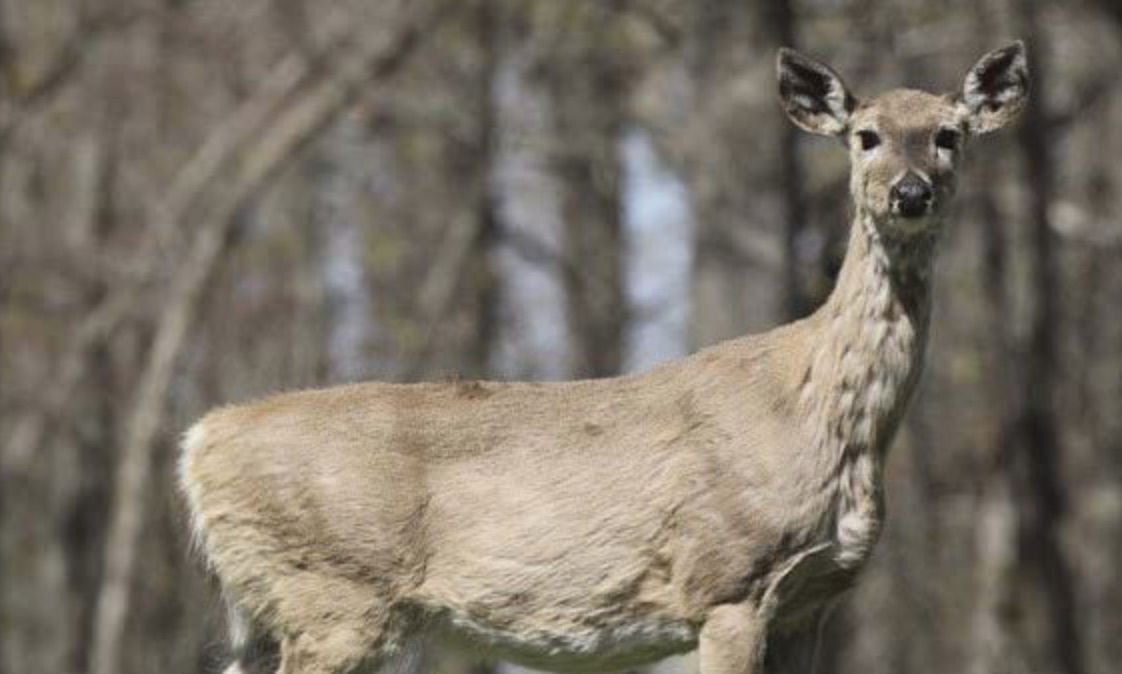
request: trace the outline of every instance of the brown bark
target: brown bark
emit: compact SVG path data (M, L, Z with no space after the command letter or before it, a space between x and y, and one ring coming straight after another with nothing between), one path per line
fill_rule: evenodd
M1056 403L1056 390L1060 383L1057 358L1059 262L1056 254L1059 244L1050 219L1055 191L1054 161L1046 125L1046 102L1040 92L1047 92L1051 74L1036 0L1021 3L1021 21L1034 58L1032 69L1036 94L1029 99L1018 134L1029 190L1029 234L1032 308L1019 389L1025 394L1011 420L1010 450L1016 453L1013 459L1014 489L1020 516L1018 552L1038 580L1044 608L1042 613L1048 648L1057 668L1065 674L1082 674L1086 672L1074 582L1069 563L1059 541L1067 500L1060 462L1062 443Z
M785 123L778 137L777 159L783 210L784 290L783 314L786 320L794 320L810 313L823 298L815 298L808 291L800 267L809 261L800 258L799 248L807 223L808 210L803 189L805 178L798 150L798 136L801 132L793 125ZM766 16L772 33L780 46L797 47L797 26L791 0L778 0L767 4Z
M478 127L473 151L475 167L468 172L476 177L473 188L475 217L479 224L475 242L473 284L475 288L475 329L467 360L467 376L486 377L491 373L492 354L498 332L499 310L498 282L495 269L495 248L500 230L498 204L492 185L498 113L493 92L495 85L501 23L500 9L487 0L479 0L475 9L475 34L480 55L479 71L476 75L477 85L475 115Z
M1015 345L1008 325L1012 311L1007 283L1007 252L1010 242L1006 234L1006 222L992 192L982 189L978 201L978 212L981 228L983 269L981 284L991 322L988 328L992 340L989 379L993 381L994 419L994 437L998 439L993 453L983 465L987 469L981 480L976 533L979 590L975 620L975 642L972 655L974 671L980 674L1001 674L1022 669L1026 660L1018 655L1014 605L1018 600L1016 578L1017 557L1016 546L1018 518L1009 470L1011 417L1016 411L1016 399L1020 396L1013 378L1015 367L1012 355ZM981 160L975 173L983 185L995 178L993 158Z
M620 88L625 84L602 42L588 47L587 56L569 64L551 64L547 77L554 102L555 139L554 166L561 195L561 211L565 229L566 258L580 269L580 276L566 276L570 333L574 344L572 374L576 377L602 377L617 374L622 364L622 351L626 312L622 275L621 242L620 163L617 147L622 123ZM599 30L588 39L596 40Z

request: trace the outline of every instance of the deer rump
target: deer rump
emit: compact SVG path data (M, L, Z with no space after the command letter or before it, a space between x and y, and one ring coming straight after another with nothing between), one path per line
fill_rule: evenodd
M798 588L784 593L783 603L820 604L797 597L816 584L813 594L822 599L845 589L852 579L819 553L828 546L831 499L799 465L798 451L776 451L800 439L772 405L760 405L769 377L744 378L745 366L766 374L767 355L745 356L746 343L729 343L643 375L618 379L551 384L463 383L398 385L376 383L288 394L214 412L190 430L185 441L181 475L199 539L229 598L260 629L274 635L345 633L369 640L369 653L393 657L421 632L531 666L604 671L644 663L694 648L706 613L713 605L773 595L798 561L816 554Z

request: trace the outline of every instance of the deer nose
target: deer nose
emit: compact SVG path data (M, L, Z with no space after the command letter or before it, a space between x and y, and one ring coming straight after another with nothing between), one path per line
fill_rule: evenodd
M914 172L908 171L902 178L893 185L890 195L898 213L903 216L909 218L919 217L927 213L933 198L933 191L930 185L922 178Z

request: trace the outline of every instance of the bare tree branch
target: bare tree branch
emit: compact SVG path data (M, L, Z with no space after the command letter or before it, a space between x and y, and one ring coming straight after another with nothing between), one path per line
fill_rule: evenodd
M118 293L109 297L86 316L73 335L65 352L59 360L60 364L45 391L43 403L19 419L6 443L6 450L0 457L0 468L6 476L21 475L26 471L36 451L40 446L50 423L59 418L67 406L75 389L85 373L89 352L98 341L115 328L134 306L133 296L129 293Z
M233 216L254 196L292 155L341 113L360 91L360 84L388 77L398 70L417 46L420 33L440 12L424 11L410 17L386 42L357 38L335 67L305 89L241 154L236 173L212 199L199 220L191 246L172 279L140 383L134 405L125 425L122 451L115 482L115 499L105 547L104 577L96 608L91 671L95 674L117 674L121 668L121 646L145 504L145 486L152 461L153 441L163 419L164 405L175 362L195 310L196 303L219 258ZM199 193L187 195L184 208L196 202ZM208 181L191 178L200 191Z
M22 471L43 440L47 424L60 416L85 372L89 352L102 337L112 331L127 315L158 266L155 253L159 243L167 244L166 240L186 216L189 208L266 122L268 116L291 94L308 70L297 54L282 59L267 75L258 91L208 137L174 177L168 190L156 201L150 217L154 234L140 252L141 262L126 275L135 281L111 293L87 315L61 359L43 404L21 419L10 437L3 461L4 471ZM60 251L59 259L53 261L55 268L98 278L112 268L110 261L83 251L81 264L75 264L70 251ZM52 260L35 260L36 266L51 265ZM75 218L88 216L76 213Z
M783 265L783 253L780 242L773 236L764 232L753 231L751 236L734 236L728 231L714 227L698 236L698 254L710 256L727 264L749 268L755 267L779 273Z
M684 31L678 23L655 7L646 2L634 0L612 0L608 3L608 7L617 12L631 15L645 22L659 37L667 48L677 48L682 44Z
M78 77L94 44L103 40L117 37L123 31L130 30L141 23L157 19L161 10L146 9L126 12L110 12L100 16L84 18L80 20L52 63L37 80L23 91L18 92L8 109L0 109L4 116L0 120L0 146L4 146L11 135L24 120L28 119L54 99L55 95Z
M273 66L255 94L199 145L197 150L176 174L167 190L155 204L150 215L151 227L160 243L167 245L178 224L186 217L188 210L208 186L251 140L293 92L308 74L308 64L302 53L290 53Z
M482 221L477 218L465 218L466 222L455 222L448 226L433 264L421 284L418 294L418 306L423 328L423 333L412 355L401 369L402 377L412 379L420 375L425 362L428 358L438 335L437 326L441 318L448 313L460 284L482 227Z

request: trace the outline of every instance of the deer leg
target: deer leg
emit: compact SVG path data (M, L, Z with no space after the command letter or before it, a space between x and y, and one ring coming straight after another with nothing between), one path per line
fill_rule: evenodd
M398 647L405 635L387 602L371 592L369 587L325 575L306 574L302 576L288 579L290 594L300 600L281 603L277 608L278 630L281 634L279 674L348 674L377 667Z
M700 674L762 674L767 631L767 619L754 605L722 605L711 611L702 628L699 641Z
M281 645L281 659L277 674L351 674L361 667L364 672L370 667L377 669L369 638L346 627L334 631L317 633L306 633L283 639Z

